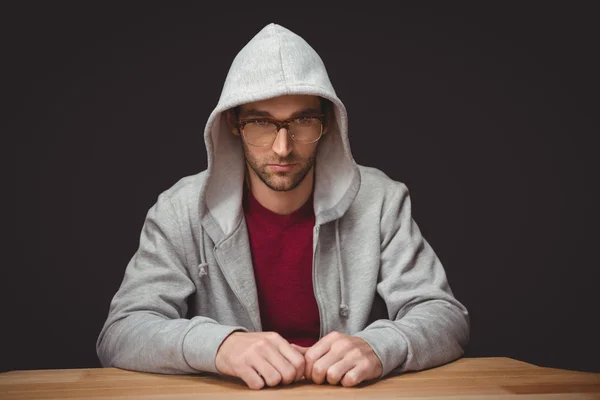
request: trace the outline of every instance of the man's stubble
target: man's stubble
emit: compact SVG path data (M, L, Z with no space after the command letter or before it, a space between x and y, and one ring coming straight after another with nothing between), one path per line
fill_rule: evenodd
M244 151L246 162L264 184L272 190L280 192L289 191L295 189L305 178L314 166L316 160L318 149L315 150L310 157L306 160L306 164L302 165L302 169L296 172L291 173L283 172L267 172L267 164L278 164L301 163L304 161L295 157L293 151L285 158L257 160L249 153L247 145L243 144ZM291 179L282 184L277 182L273 177L291 176Z

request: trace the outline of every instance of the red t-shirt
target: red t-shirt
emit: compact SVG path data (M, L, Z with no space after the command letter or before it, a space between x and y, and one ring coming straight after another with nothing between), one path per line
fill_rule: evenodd
M248 229L263 331L275 331L291 343L308 347L318 340L320 332L320 323L319 312L313 290L312 273L313 251L313 230L315 222L312 195L302 207L288 215L280 215L265 208L255 199L250 190L245 190L243 205Z

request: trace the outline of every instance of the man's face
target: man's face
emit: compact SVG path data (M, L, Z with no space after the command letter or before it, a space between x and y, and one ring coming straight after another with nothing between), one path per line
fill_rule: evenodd
M275 191L289 191L297 187L311 171L314 165L317 153L318 142L309 144L295 143L290 137L286 129L282 127L272 145L263 147L253 146L242 140L247 164L267 187ZM238 119L269 118L280 120L284 120L297 117L321 115L321 100L318 96L300 95L289 95L246 104L240 106Z

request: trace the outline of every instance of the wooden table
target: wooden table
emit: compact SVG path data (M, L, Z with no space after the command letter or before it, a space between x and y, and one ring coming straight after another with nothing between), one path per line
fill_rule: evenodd
M383 400L396 398L427 399L600 399L600 374L540 367L508 358L462 358L452 363L428 370L393 376L374 383L353 388L344 388L340 386L318 385L307 382L256 391L248 389L242 381L232 378L213 375L163 375L126 371L112 368L90 369L11 371L0 374L0 399L191 399L229 399L234 398L271 399L329 399L342 398Z

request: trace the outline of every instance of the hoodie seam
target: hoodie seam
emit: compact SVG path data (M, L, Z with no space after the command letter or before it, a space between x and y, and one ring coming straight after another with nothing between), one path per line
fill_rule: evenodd
M358 179L358 187L355 192L351 200L347 200L347 193L335 204L329 208L320 212L316 217L316 220L321 224L332 222L342 218L348 211L352 204L356 198L360 189L362 177L358 166L354 160L351 160L352 166L355 172L355 176L351 180L349 188L354 185L356 180ZM346 206L345 202L348 202L348 205ZM341 209L345 211L338 211Z
M277 30L276 33L278 42L279 54L281 69L283 81L284 86L286 90L286 92L290 92L289 91L287 87L287 82L284 65L283 61L282 50L282 41L280 33Z
M286 89L289 87L299 87L314 88L322 90L325 94L325 92L331 95L331 93L329 93L329 89L326 88L322 86L312 84L306 85L308 84L288 84L285 78L285 75L283 71L283 61L282 63L282 73L284 76L284 83L286 87ZM264 89L258 89L260 90L250 91L238 91L235 96L239 96L240 94L247 95L253 95L259 93L261 93L265 91ZM280 54L280 58L281 60L281 56Z
M174 218L178 229L181 247L181 248L183 252L183 256L186 266L190 266L189 261L187 255L187 251L185 246L185 242L183 236L182 227L181 222L177 216L175 206L173 205L171 197L169 196L168 198L169 204L173 213Z

